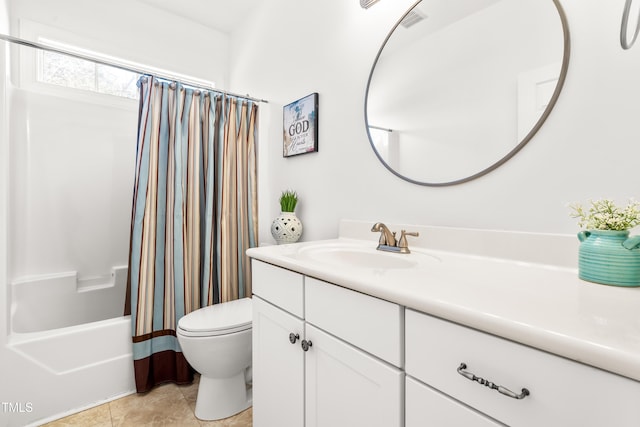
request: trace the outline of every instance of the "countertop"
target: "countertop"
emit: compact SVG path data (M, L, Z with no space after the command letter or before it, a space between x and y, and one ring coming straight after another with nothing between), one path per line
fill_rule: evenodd
M337 239L248 249L247 253L250 257L419 311L633 379L640 382L640 289L609 286L579 280L577 268L495 257L415 246L410 254L389 254L393 256L425 260L418 268L360 268L356 266L336 266L298 255L304 247L334 244L377 247L377 236L371 236L373 240L366 240L341 237Z

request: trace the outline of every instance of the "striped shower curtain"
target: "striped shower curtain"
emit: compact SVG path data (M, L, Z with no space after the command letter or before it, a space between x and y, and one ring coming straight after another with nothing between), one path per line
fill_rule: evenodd
M140 104L135 179L133 200L127 301L125 311L132 319L133 353L137 392L149 391L154 385L166 382L187 383L193 381L193 371L185 360L176 337L177 322L182 316L202 307L251 295L250 263L244 252L257 244L256 144L258 106L251 101L211 91L198 90L144 75L140 80Z

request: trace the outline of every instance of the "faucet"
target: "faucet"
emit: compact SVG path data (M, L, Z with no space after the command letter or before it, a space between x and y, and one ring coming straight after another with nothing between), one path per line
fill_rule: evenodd
M394 246L396 245L395 232L393 233L388 229L386 225L380 222L376 222L373 226L371 230L373 232L382 232L379 241L379 245L378 250L381 245Z
M401 238L396 242L395 232L391 232L386 225L380 222L378 222L373 225L371 232L379 232L381 233L377 250L401 253L406 254L410 253L406 236L419 236L419 232L406 232L406 230L401 230Z

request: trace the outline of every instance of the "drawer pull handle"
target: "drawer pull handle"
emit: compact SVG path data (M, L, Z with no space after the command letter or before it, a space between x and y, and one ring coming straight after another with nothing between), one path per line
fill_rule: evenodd
M312 345L312 341L302 340L301 345L304 352L308 351Z
M300 338L299 335L299 334L290 333L289 336L289 340L291 344L295 344L298 339Z
M492 382L477 376L474 374L464 370L468 367L465 363L461 363L457 370L459 374L472 381L478 382L478 383L495 390L502 394L515 399L523 399L530 394L529 389L523 388L520 394L518 394L502 386L497 385Z

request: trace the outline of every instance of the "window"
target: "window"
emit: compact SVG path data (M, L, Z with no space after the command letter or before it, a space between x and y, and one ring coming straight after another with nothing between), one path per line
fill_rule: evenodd
M47 51L39 51L38 58L38 81L55 85L133 99L138 99L139 93L136 84L140 74L132 72L59 53Z
M137 82L141 74L128 69L135 70L169 80L176 80L193 87L215 89L215 82L138 63L42 37L36 36L39 43L55 50L59 49L70 54L38 49L35 55L24 55L25 61L20 67L30 71L25 79L27 85L36 81L42 91L42 84L73 89L67 93L72 92L76 95L95 93L110 95L120 98L117 103L124 99L138 99L139 93ZM109 98L115 101L114 97Z

